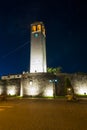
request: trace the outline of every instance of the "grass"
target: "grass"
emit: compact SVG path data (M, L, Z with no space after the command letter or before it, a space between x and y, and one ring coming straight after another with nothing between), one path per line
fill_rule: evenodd
M77 96L83 97L87 97L87 95L79 95Z

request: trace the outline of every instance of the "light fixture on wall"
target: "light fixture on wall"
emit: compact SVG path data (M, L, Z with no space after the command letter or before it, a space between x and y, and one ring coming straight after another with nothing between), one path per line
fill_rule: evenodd
M34 84L33 83L32 79L31 81L30 79L30 85Z

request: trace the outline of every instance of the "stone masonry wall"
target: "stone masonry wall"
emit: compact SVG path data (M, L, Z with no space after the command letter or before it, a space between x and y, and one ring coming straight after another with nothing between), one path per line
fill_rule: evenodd
M73 89L74 87L74 92L77 94L83 95L87 95L87 75L85 74L73 74L61 73L57 75L55 75L47 73L26 73L28 74L24 73L26 74L22 74L22 77L18 79L14 79L0 80L0 95L5 92L7 95L11 95L26 96L53 96L53 95L55 91L55 95L64 95L64 89L65 79L66 77L70 79Z

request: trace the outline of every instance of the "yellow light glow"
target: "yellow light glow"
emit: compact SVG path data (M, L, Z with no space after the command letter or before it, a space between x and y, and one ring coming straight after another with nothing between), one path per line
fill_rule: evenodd
M2 86L1 85L0 88L0 96L3 92Z
M6 109L0 108L0 111L2 111Z
M35 32L36 30L36 26L32 26L32 32Z
M49 97L53 96L53 89L51 88L49 88L44 91L44 96L51 96Z
M38 95L40 90L39 89L38 85L36 84L37 83L33 84L33 80L31 86L29 81L25 81L24 91L24 95L34 96Z
M30 81L30 85L32 85L32 81Z
M32 87L34 86L30 87L29 91L29 95L30 95L34 96L38 94L38 88L36 87Z
M13 84L12 86L8 86L7 89L7 95L16 95L16 88Z
M87 94L87 87L82 87L84 88L79 88L77 92L82 95Z
M41 31L41 25L37 25L37 30L40 31Z
M32 87L30 90L30 95L34 95L36 93L36 89Z
M8 95L15 95L15 91L13 90L9 90L8 93Z
M86 96L87 92L87 82L85 80L84 83L80 81L76 81L78 82L75 82L74 86L74 90L76 94L84 95L85 94Z
M68 91L71 91L71 88L68 88Z
M20 94L21 98L23 95L23 87L21 82Z
M44 35L45 35L45 30L44 26L42 26L42 30Z

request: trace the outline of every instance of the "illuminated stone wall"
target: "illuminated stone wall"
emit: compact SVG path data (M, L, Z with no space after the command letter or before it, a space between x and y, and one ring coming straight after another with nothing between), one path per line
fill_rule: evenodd
M50 80L55 79L55 76L50 74L44 73L39 73L37 74L33 73L35 74L30 74L28 75L24 74L22 80L22 85L21 83L22 87L23 96L53 96L53 82L50 82Z
M20 95L20 80L18 79L8 79L6 80L1 80L0 83L0 95L4 94L3 93L10 96L17 95L15 96Z
M83 95L87 95L87 75L81 74L74 74L70 76L71 82L73 87L76 94Z
M9 78L8 80L8 78L4 80L1 80L0 85L0 95L4 93L5 93L10 96L31 96L29 97L33 96L31 97L39 96L39 97L43 96L48 97L52 97L54 93L54 84L53 80L57 77L56 76L51 74L45 73L26 73L22 74L22 77L18 79L15 79L13 75L13 80L11 75L11 79Z
M58 75L57 76L59 82L58 83L57 95L64 95L64 85L65 79L66 77L70 79L71 83L71 84L74 89L75 94L82 95L87 95L87 75L85 74L78 74L76 73L74 74L62 73Z
M0 80L0 96L4 91L4 82Z
M73 89L74 87L74 91L76 94L83 95L87 95L87 75L77 74L71 74L61 73L57 75L50 74L46 73L25 73L23 74L22 74L21 78L17 79L12 78L10 79L0 80L0 95L4 93L5 93L10 96L16 95L18 96L22 96L37 97L35 96L42 97L40 96L50 97L54 96L54 91L56 96L60 95L64 95L65 93L64 94L64 89L65 79L66 77L70 79Z

